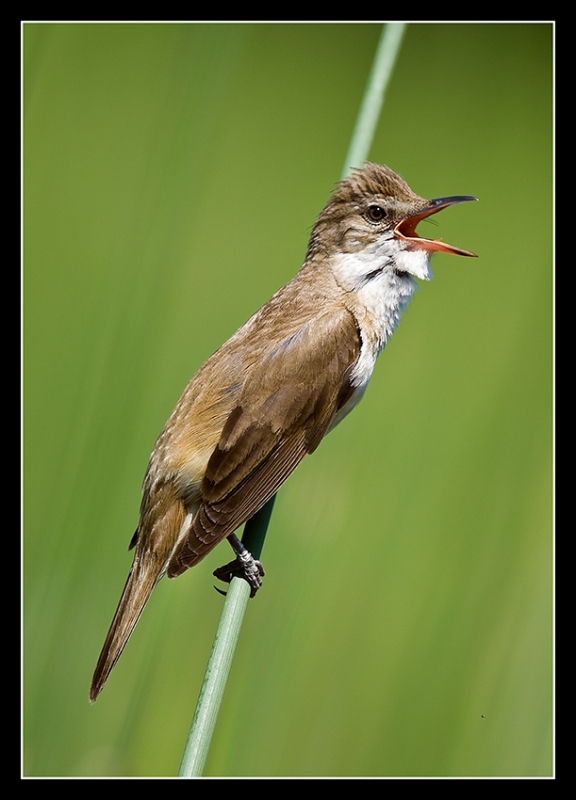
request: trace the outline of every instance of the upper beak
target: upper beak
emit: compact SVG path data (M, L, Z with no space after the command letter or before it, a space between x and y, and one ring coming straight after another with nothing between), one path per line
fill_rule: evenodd
M394 232L399 238L414 243L418 248L430 251L438 251L471 257L478 257L474 253L445 243L440 240L430 240L416 236L416 227L421 220L432 215L449 206L459 203L470 201L475 201L479 198L471 196L454 196L431 200L426 208L404 219L395 227Z

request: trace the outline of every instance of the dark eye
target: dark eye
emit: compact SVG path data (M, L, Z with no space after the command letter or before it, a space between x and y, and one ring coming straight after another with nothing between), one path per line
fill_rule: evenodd
M387 211L380 206L376 205L372 205L368 207L366 215L369 221L374 222L379 222L383 220L387 215Z

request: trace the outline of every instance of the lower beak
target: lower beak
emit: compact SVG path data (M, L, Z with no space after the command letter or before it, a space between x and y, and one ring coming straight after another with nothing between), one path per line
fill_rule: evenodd
M395 227L394 232L397 237L403 240L414 244L417 248L432 251L438 251L470 257L478 257L474 253L445 243L440 240L431 240L419 237L416 233L416 227L420 221L432 215L449 206L464 202L478 200L474 196L454 196L434 199L422 210L405 218Z

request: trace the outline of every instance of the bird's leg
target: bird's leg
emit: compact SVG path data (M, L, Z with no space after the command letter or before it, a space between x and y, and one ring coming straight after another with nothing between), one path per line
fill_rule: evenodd
M265 574L264 570L260 561L255 559L234 533L227 537L232 548L236 554L236 558L232 561L214 571L213 575L220 580L230 583L233 577L240 577L245 579L249 584L251 588L251 592L250 597L254 597L257 591L262 585L262 578Z

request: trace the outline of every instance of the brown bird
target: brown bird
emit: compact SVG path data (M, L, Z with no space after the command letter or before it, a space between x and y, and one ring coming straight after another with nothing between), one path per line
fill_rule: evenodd
M238 558L214 573L226 581L237 573L249 580L252 595L260 587L263 570L233 533L262 507L301 462L362 398L378 356L393 333L419 279L431 280L430 258L434 250L471 257L475 254L438 241L418 237L415 227L423 219L451 205L477 198L464 196L426 200L415 194L401 177L385 166L369 163L339 183L313 228L305 260L297 276L281 289L201 367L189 383L155 444L144 480L139 524L129 547L135 547L134 561L93 676L89 700L95 701L132 632L153 589L164 574L173 579L202 560L221 541L228 538Z

